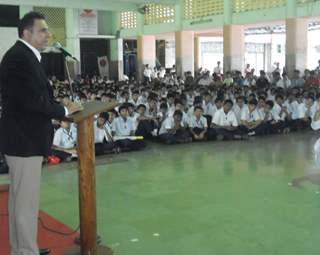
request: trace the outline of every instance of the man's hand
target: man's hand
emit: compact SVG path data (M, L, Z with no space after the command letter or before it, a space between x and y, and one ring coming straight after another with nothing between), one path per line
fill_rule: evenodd
M71 115L76 112L81 111L83 110L83 106L79 103L74 102L70 102L70 104L69 102L67 106L66 106L68 110L68 115Z

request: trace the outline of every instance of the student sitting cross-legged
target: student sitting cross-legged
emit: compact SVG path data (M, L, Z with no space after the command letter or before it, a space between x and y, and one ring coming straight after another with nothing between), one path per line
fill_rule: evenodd
M112 135L112 131L110 125L108 125L109 115L108 112L100 113L100 114L98 118L94 123L94 127L95 149L95 154L97 155L101 155L106 154L112 152L120 152L120 149L116 141L115 142Z
M202 141L206 140L207 136L207 128L208 130L207 120L203 115L203 108L199 106L195 106L194 108L194 112L193 116L189 117L189 130L191 134L193 141Z
M144 144L143 137L141 140L140 137L135 137L135 124L133 119L128 117L128 107L124 104L119 107L119 117L118 117L113 120L112 127L112 133L114 136L114 141L115 139L118 143L121 149L130 150L137 150L141 149L145 147L145 142Z
M233 107L233 102L230 100L225 100L223 107L216 112L212 120L211 127L209 131L209 138L211 139L224 140L241 139L242 137L239 130L238 126L238 122L235 114L232 109Z
M70 121L64 120L60 122L60 128L55 132L53 142L53 147L52 154L57 157L62 161L70 161L74 158L77 158L76 144L77 138L77 133L76 128L72 126Z
M243 133L249 135L249 136L260 135L264 135L265 133L265 126L261 117L259 113L256 108L257 108L257 99L253 99L249 101L248 105L248 109L244 109L241 114L241 124L240 128Z
M274 102L271 100L267 100L265 104L264 110L263 113L263 121L265 128L265 134L276 134L282 132L283 128L283 123L284 123L278 116L274 110Z
M306 99L305 102L300 103L298 109L298 118L294 123L294 128L292 128L299 131L302 130L309 129L311 126L312 119L313 119L316 112L316 108L314 106L314 100L313 96L309 95Z
M157 124L157 119L150 116L146 116L146 106L143 104L141 104L137 107L138 115L136 119L136 124L137 128L135 132L135 135L138 136L142 136L146 139L151 139L156 134L157 128L156 130Z
M172 144L189 142L193 141L189 133L184 126L183 121L182 123L183 114L180 110L176 110L172 116L165 119L162 124L159 133L159 140L167 144Z

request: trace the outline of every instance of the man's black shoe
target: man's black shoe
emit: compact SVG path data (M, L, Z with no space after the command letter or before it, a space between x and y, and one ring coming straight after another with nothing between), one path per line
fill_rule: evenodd
M42 255L46 255L51 253L51 250L48 248L42 248L44 249L39 249L39 254Z

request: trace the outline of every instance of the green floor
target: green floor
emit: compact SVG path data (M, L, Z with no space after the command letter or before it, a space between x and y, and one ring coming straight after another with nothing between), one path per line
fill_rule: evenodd
M311 255L320 254L320 196L317 185L306 183L299 189L288 186L292 178L318 171L313 162L312 147L318 135L314 133L306 133L260 138L242 142L219 142L173 146L165 146L152 144L143 152L126 153L115 156L97 158L97 186L98 228L104 242L114 249L118 255L278 255ZM73 228L78 225L77 179L76 164L66 164L45 169L43 175L41 202L42 209ZM6 182L5 178L1 176L1 181Z

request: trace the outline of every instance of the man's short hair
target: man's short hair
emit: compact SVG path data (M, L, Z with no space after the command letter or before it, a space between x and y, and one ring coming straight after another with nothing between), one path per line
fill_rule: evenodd
M34 21L38 19L43 20L45 20L45 16L42 14L41 13L32 11L24 15L24 16L19 22L18 28L18 32L19 38L22 38L23 36L23 31L26 30L31 30L34 24Z

